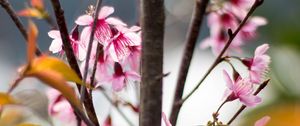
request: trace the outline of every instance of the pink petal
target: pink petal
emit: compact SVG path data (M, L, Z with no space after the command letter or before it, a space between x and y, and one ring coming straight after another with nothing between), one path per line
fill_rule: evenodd
M114 12L114 8L109 6L103 6L100 11L99 14L98 19L104 19L110 15Z
M86 50L82 45L78 45L78 58L81 62L82 61L85 59L87 51Z
M117 57L116 51L112 44L109 44L108 47L105 52L109 52L109 54L112 60L116 62L119 62L118 55Z
M252 107L256 105L262 101L260 97L252 95L247 95L249 96L239 96L240 101L245 105L249 107Z
M123 35L125 36L129 39L132 41L126 46L137 46L141 45L141 37L137 34L133 32L128 32Z
M49 48L49 52L50 51L53 53L57 53L61 51L62 49L62 40L60 39L54 39L51 44Z
M84 26L86 25L90 25L93 21L93 17L89 15L85 15L78 17L75 22L76 24Z
M88 26L84 28L83 29L80 36L80 43L84 45L88 45L91 32L91 27Z
M119 26L119 25L122 26L127 26L127 24L120 20L120 19L112 17L110 17L106 19L106 21L107 23L112 25Z
M125 77L124 76L120 76L118 77L113 77L112 83L112 87L114 91L121 91L125 86Z
M264 44L256 48L255 52L255 56L261 55L265 54L268 49L269 49L269 45L268 44Z
M259 26L265 25L269 22L263 17L255 16L251 18L251 22L255 23L258 27Z
M249 76L252 83L259 84L261 83L261 79L262 77L260 76L262 75L257 72L253 71L250 70L249 73L250 75Z
M52 30L48 32L48 36L51 38L56 39L60 39L61 37L60 32L57 30Z
M141 29L141 27L137 26L133 26L129 28L130 31L135 32L142 30Z
M270 121L271 117L267 116L265 116L260 119L256 121L254 126L266 126L266 124Z
M226 85L229 89L233 89L233 85L234 86L233 82L230 77L228 73L224 70L223 71L223 75L225 79L226 83Z
M163 111L162 113L162 118L165 124L165 126L172 126L172 125L168 119L167 118L165 113Z
M139 81L141 77L140 76L139 74L134 71L126 71L125 74L126 78L133 80Z

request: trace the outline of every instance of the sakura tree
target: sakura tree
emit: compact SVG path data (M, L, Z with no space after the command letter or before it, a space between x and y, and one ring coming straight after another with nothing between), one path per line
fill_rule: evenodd
M231 73L226 70L221 71L227 88L224 92L224 98L214 113L205 113L213 117L204 124L198 125L217 126L229 126L246 107L254 107L264 101L258 95L268 84L270 80L268 76L269 66L271 59L267 52L270 47L268 43L260 45L256 48L252 57L244 57L242 47L246 45L257 36L259 27L267 24L267 19L259 16L253 16L253 12L263 4L263 0L194 0L194 9L184 44L184 49L177 79L175 92L169 118L162 108L163 100L163 78L173 73L163 72L165 16L164 0L140 0L140 19L136 25L129 25L121 19L111 15L119 9L112 6L103 5L101 0L97 0L95 4L87 7L86 11L77 17L72 28L68 28L65 20L63 7L58 0L51 0L54 16L48 13L42 0L29 0L29 6L16 12L7 0L0 0L0 4L9 15L27 42L27 60L17 71L18 75L11 84L7 92L0 92L0 99L1 113L0 125L11 126L22 126L53 125L58 124L52 119L55 118L60 121L61 125L76 126L111 126L119 120L109 113L104 117L96 111L96 103L103 103L94 97L93 92L101 92L110 103L117 111L125 121L124 125L158 126L162 125L169 126L176 125L182 106L193 94L197 93L198 89L214 69L221 63L229 64L233 72ZM216 58L193 89L188 91L187 95L183 95L187 77L194 51L198 47L202 49L211 49ZM46 93L22 92L13 93L23 79L31 77L36 78L47 86ZM37 44L38 28L32 20L45 20L50 27L48 35L52 40L48 50L40 50ZM236 100L242 105L239 109L231 111L237 111L229 121L219 119L220 111L225 104ZM26 121L26 116L22 112L9 110L9 106L26 107L47 124L38 124ZM120 98L117 94L125 90L132 90L137 93L136 102ZM197 43L203 22L207 22L209 35L202 39L198 46ZM265 126L271 118L267 115L256 122L254 126ZM247 69L247 73L240 73L232 60L236 60ZM122 108L127 108L140 121L133 121ZM26 29L19 17L28 18L28 28ZM45 97L46 102L27 100L37 97ZM138 88L126 88L132 85Z

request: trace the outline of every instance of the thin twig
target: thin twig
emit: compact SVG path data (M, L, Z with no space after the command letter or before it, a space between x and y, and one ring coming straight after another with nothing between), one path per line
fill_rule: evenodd
M0 3L3 8L4 8L11 18L19 30L26 41L27 43L27 34L26 30L24 26L21 22L19 18L14 10L10 4L7 0L0 0ZM36 49L35 54L38 56L42 55L42 54L39 48L37 46Z
M184 91L185 83L190 65L197 40L200 32L201 26L205 13L206 8L208 4L209 0L195 0L196 4L195 5L193 14L189 28L189 33L188 31L187 37L185 41L185 47L183 55L181 62L179 73L176 85L175 93L173 103L170 119L171 124L176 125L176 123L180 109L182 105L180 104L175 104L182 99L183 91Z
M160 126L161 124L162 97L163 77L163 57L164 33L165 19L164 0L141 0L141 17L142 39L143 43L142 44L141 71L141 82L140 95L141 93L140 100L140 107L139 126Z
M54 10L57 22L63 43L63 48L66 53L67 58L69 63L71 67L76 73L80 78L82 78L80 70L78 64L71 45L69 37L68 32L65 21L64 14L64 13L61 7L59 0L51 0L52 6ZM99 124L98 121L94 121L97 119L93 105L93 102L91 98L87 92L86 93L87 98L83 101L84 105L85 105L86 111L89 117L93 122L96 126L100 125ZM77 83L77 87L79 91L81 90L81 86L78 84ZM83 90L88 90L85 88L83 88Z
M97 0L95 13L94 14L94 19L92 27L91 33L89 37L90 37L88 45L87 52L86 56L84 69L83 74L83 82L86 82L89 69L89 63L92 49L94 38L95 31L97 26L98 18L98 14L100 10L101 6L102 0ZM82 89L86 87L82 87L81 93L80 91L82 97L81 98L82 101L84 101L86 97L85 96L86 92L87 91Z
M94 36L98 20L98 14L100 10L101 6L102 0L97 0L96 6L96 10L94 14L94 20L90 36L87 52L86 59L86 61L83 73L83 82L86 82L88 73L90 57L93 44L94 38ZM92 100L88 100L93 98L92 97L88 92L87 94L87 89L85 87L81 87L81 91L80 92L81 96L81 100L85 103L85 106L91 109L87 109L88 114L91 119L97 126L99 125L96 113L95 112L93 105ZM86 101L92 101L90 102L85 102Z
M130 120L125 114L114 102L109 96L106 92L102 87L97 88L100 89L100 93L101 91L104 96L110 103L114 108L115 106L115 108L117 111L124 119L130 126L134 126L133 122L130 121Z
M98 60L101 54L103 55L104 51L103 50L103 45L102 45L99 43L97 43L96 55L95 58L92 71L92 74L90 78L91 87L95 87L95 75L96 73ZM91 94L92 90L92 88L90 91Z
M228 125L230 125L237 117L246 107L246 105L242 105L240 108L234 115L227 124ZM256 95L260 92L266 87L270 80L269 78L268 80L264 81L257 89L253 94Z
M246 16L239 25L237 29L236 29L234 33L232 33L231 29L228 30L229 38L225 46L212 65L205 74L204 76L193 90L189 93L188 94L185 98L183 98L179 104L183 104L195 91L199 88L202 83L211 72L220 62L223 58L222 58L224 54L229 47L233 40L239 32L241 29L245 24L249 18L258 6L259 7L263 2L263 0L256 0L255 2L250 9Z

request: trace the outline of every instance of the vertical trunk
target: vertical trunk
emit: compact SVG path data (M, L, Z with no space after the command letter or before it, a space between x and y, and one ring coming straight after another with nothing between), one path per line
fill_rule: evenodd
M142 41L142 63L141 65L142 73L141 92L140 90L141 96L140 100L141 104L140 121L140 126L160 126L161 124L162 95L162 91L163 63L163 50L164 28L164 23L165 19L164 10L164 0L142 0L141 5L141 12Z

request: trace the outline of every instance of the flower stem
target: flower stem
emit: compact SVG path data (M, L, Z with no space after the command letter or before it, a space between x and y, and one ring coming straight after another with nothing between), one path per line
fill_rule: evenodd
M219 55L218 55L216 59L208 70L205 74L204 76L196 86L188 95L179 102L179 104L183 104L195 91L199 88L202 83L211 72L220 62L223 58L222 58L224 54L227 50L236 36L252 14L263 2L263 0L255 0L255 3L254 3L245 17L239 25L237 29L232 33L232 30L230 29L228 30L229 38L226 44Z
M26 30L24 26L21 22L16 13L10 4L7 0L0 0L0 5L4 8L11 18L21 33L24 38L25 38L25 39L27 43L27 34ZM42 55L42 54L39 48L37 46L36 49L35 54L38 56Z
M246 105L242 105L240 108L228 122L227 125L230 125L237 117L246 107ZM254 95L256 95L260 92L266 87L270 80L269 78L268 80L264 81L257 89L254 93Z

